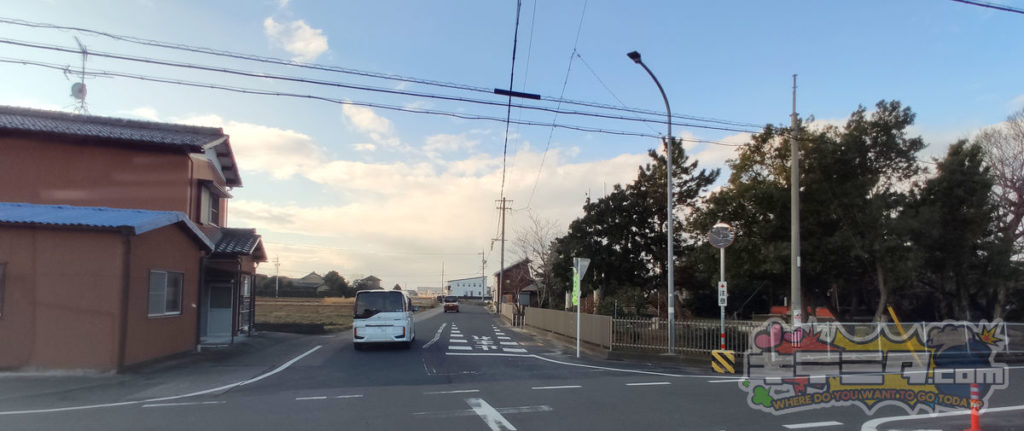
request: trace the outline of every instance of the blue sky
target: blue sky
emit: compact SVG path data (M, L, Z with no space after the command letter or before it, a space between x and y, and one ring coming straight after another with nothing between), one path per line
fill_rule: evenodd
M514 89L545 96L571 99L656 110L664 109L656 87L624 53L638 49L664 86L675 113L757 124L789 122L792 73L799 74L797 111L824 121L841 121L859 105L871 106L880 99L898 99L918 113L915 129L930 145L923 156L941 155L956 138L966 138L1024 106L1024 56L1019 55L1024 16L940 0L815 2L525 1L521 6ZM371 274L407 287L440 285L442 260L449 280L479 273L479 250L486 251L489 273L497 269L498 254L489 250L496 228L505 124L276 97L248 95L115 78L90 78L87 102L91 114L220 126L230 133L245 183L228 207L230 225L258 227L285 276L337 269L349 278ZM487 88L508 87L516 5L513 1L256 1L248 2L68 1L5 2L0 17L80 27L122 35ZM597 196L614 183L630 181L656 139L540 127L512 126L505 191L518 210L509 215L510 238L530 211L564 229L577 214L587 193ZM74 35L92 50L411 91L502 101L490 95L357 76L269 65L138 45L85 33L0 24L0 38L75 47ZM116 71L415 108L504 117L506 108L257 79L91 57L85 69ZM0 103L71 111L70 85L75 78L53 70L0 62ZM512 109L512 119L661 134L663 126ZM79 55L3 45L0 56L81 67ZM704 143L689 146L690 154L706 167L722 167L734 148ZM676 136L742 144L746 134L676 125ZM1024 8L1024 2L1003 0L1005 4Z

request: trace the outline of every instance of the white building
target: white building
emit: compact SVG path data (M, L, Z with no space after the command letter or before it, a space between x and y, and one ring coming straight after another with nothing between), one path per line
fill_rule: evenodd
M447 285L448 295L476 298L490 297L491 293L487 286L486 277L476 277L454 280L450 280Z
M432 297L444 294L443 293L441 287L425 287L421 286L416 288L418 295L424 297Z

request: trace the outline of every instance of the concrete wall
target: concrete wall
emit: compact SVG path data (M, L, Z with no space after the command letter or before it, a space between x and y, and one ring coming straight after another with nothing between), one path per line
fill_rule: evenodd
M563 311L538 308L525 308L525 325L541 329L572 338L576 338L576 313ZM581 341L587 343L611 348L611 341L612 318L608 316L591 314L580 314L580 327Z
M123 238L119 233L36 229L32 228L0 226L0 262L6 262L6 269L3 314L0 319L0 368L18 368L22 367L116 369L119 336L123 265Z
M201 251L180 225L170 225L132 238L132 249L129 310L125 365L130 365L193 349L197 343L199 266ZM148 297L150 270L162 270L184 273L182 307L181 315L148 317Z

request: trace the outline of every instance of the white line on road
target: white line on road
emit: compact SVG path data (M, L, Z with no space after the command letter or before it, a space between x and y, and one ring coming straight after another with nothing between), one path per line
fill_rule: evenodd
M878 418L865 422L862 426L861 431L877 431L878 426L891 422L922 419L928 419L951 416L961 416L970 414L970 410L961 410L934 414L924 414ZM992 408L984 408L979 411L980 414L1019 410L1024 410L1024 405L1011 406Z
M511 346L519 345L520 343L512 341L502 341L498 343L501 345L513 345Z
M468 343L468 341L464 339L450 339L449 342L458 343Z
M449 356L496 356L517 357L530 358L536 355L522 354L500 353L475 353L447 352L446 355Z
M564 385L562 386L547 386L533 387L530 389L537 390L542 390L563 389L569 389L582 388L582 386L578 385Z
M505 347L507 348L503 348L504 351L516 353L527 353L527 351L526 349L518 348L509 348Z
M471 398L465 400L471 409L485 422L492 431L508 430L512 431L516 431L515 427L496 410L484 400L480 398Z
M480 391L477 389L471 389L467 390L455 390L445 391L425 392L424 394L428 395L441 394L453 394L472 393L476 393Z
M625 372L650 375L654 375L672 377L687 377L686 375L672 374L638 370L623 369L598 366L565 362L547 358L535 354L530 356L542 360L563 365L582 367L587 368L600 369L610 371Z
M101 404L31 410L11 411L0 412L0 416L9 415L47 413L113 407L146 403L151 403L191 397L201 395L228 390L240 386L258 381L282 371L303 358L322 348L322 344L317 346L285 363L273 370L253 378L210 389L179 395L155 398L143 400Z
M207 401L205 402L192 402L170 403L163 403L145 404L140 407L144 408L163 407L187 406L198 405L205 405L224 404L226 401Z
M507 336L498 336L497 339L502 340L511 340L511 338Z
M339 399L357 398L361 398L364 396L360 394L356 394L358 395L345 395L335 396L332 398Z
M821 422L817 422L796 424L783 425L784 428L791 429L798 429L815 428L815 429L828 426L837 426L844 425L840 422L834 421L825 421Z
M451 345L447 348L450 350L472 350L472 347L470 346L455 346Z
M425 343L422 347L424 349L428 348L439 340L445 327L446 327L447 323L443 323L436 332L435 335L429 342Z
M477 415L475 411L470 408L465 410L434 412L417 412L412 414L415 416L433 418L443 418L467 416ZM538 405L536 406L508 407L494 409L499 413L506 414L530 413L541 412L548 412L553 410L550 406L544 405Z
M663 381L661 382L647 382L631 383L627 383L626 386L646 386L665 385L669 385L672 383Z
M309 397L299 397L295 398L296 401L315 400L324 400L328 398L325 396L311 396Z
M738 379L729 379L713 380L709 380L708 383L730 383L741 382L745 380L746 379L740 378L736 378Z

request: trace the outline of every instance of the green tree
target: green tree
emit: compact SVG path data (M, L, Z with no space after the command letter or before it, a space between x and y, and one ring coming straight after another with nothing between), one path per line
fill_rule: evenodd
M324 283L328 286L328 296L339 297L350 297L354 294L346 279L336 271L332 270L323 276Z
M396 283L393 288L392 290L399 291L403 290L402 289L400 285Z
M899 254L904 252L901 227L895 220L907 202L909 182L921 172L915 156L925 145L920 138L906 135L915 118L911 110L894 101L880 101L872 113L862 106L853 112L843 127L832 126L809 128L799 125L801 168L801 268L804 305L823 305L845 297L851 310L874 304L874 318L881 321L894 282L902 283L909 272ZM755 292L763 292L754 305L763 306L779 302L775 298L788 296L790 248L789 228L790 210L790 129L767 126L730 163L733 172L726 187L709 197L687 225L693 235L704 235L717 220L733 224L739 232L736 244L728 249L730 289L739 282L732 294L749 299ZM702 292L710 292L717 275L717 252L704 243L693 265L704 279ZM705 293L695 295L706 307L710 297Z
M927 180L911 210L907 212L907 217L913 219L913 239L915 248L922 256L917 281L927 287L928 298L919 298L920 301L937 300L938 319L952 317L967 320L978 318L983 306L993 300L989 286L997 285L999 277L1005 273L1005 256L1000 253L1000 242L996 236L996 209L990 197L994 181L984 161L984 149L980 146L961 141L950 147L945 158L937 163L937 175Z
M572 257L587 257L591 259L591 266L583 281L585 292L601 288L604 297L611 297L626 292L648 293L663 286L667 272L666 257L667 252L666 235L667 229L666 160L662 153L650 149L650 162L638 168L637 179L627 186L615 185L610 194L595 200L588 197L583 207L584 215L571 223L567 234L556 240L552 268L555 275L556 291L565 292L570 287ZM679 141L673 141L674 210L692 207L698 198L718 177L720 171L699 169L696 161L691 161ZM682 236L680 220L675 217L676 244L681 244L677 257L693 246ZM560 303L564 295L553 295L553 305Z

